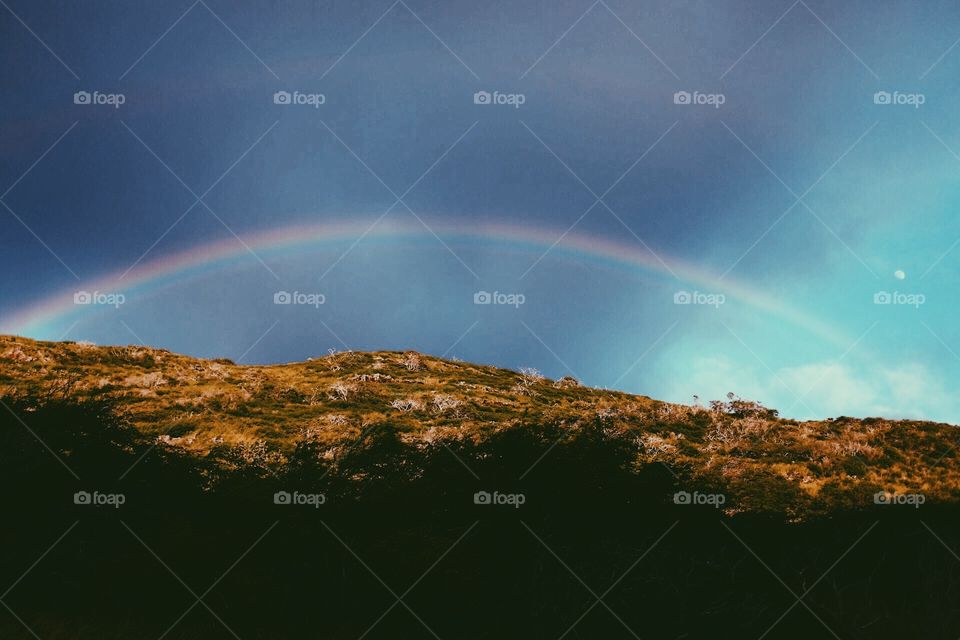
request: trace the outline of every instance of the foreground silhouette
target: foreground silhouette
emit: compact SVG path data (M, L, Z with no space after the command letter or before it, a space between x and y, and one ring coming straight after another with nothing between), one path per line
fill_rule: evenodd
M677 481L662 464L635 466L635 449L605 435L602 421L567 434L558 425L518 424L476 441L407 443L398 429L380 423L335 452L307 438L279 466L268 450L224 447L200 456L181 448L160 446L127 424L108 400L7 397L0 411L0 475L7 490L0 569L7 615L0 616L0 637L125 639L190 638L662 638L831 638L955 638L960 631L960 563L949 549L960 549L957 510L949 505L851 509L797 523L772 513L727 516L712 505L675 504Z

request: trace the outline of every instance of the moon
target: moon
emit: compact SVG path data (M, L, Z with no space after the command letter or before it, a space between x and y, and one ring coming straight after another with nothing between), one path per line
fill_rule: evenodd
M906 275L904 271L902 270L896 270L893 275L896 279L900 280L904 280Z

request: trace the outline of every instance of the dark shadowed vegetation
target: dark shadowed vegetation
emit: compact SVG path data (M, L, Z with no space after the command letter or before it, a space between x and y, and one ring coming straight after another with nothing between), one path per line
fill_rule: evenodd
M572 638L687 637L754 637L793 638L842 638L953 638L960 627L960 564L944 545L960 549L955 507L925 504L922 508L871 506L871 495L839 491L832 512L797 523L777 508L796 499L793 486L772 470L739 477L735 484L705 475L697 487L680 482L663 463L639 460L634 442L611 436L608 420L519 422L479 438L410 440L404 425L376 421L346 444L304 434L284 454L259 444L221 444L202 455L146 437L111 401L48 396L33 400L7 396L0 411L0 475L7 490L0 576L12 588L4 600L17 615L0 616L0 638L33 638L29 629L46 639L261 638L551 638ZM673 504L677 491L727 491L746 511L731 518L712 506ZM74 504L77 491L124 496L121 506ZM522 504L475 504L476 492L523 495ZM322 503L276 504L276 493L323 497ZM66 531L70 531L19 582L18 578ZM803 604L791 607L802 592L812 587Z

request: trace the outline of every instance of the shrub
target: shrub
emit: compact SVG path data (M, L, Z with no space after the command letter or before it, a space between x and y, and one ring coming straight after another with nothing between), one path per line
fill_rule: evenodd
M404 367L409 371L419 371L422 367L422 362L419 354L411 351L406 353L402 362Z
M418 411L423 410L424 406L422 401L412 398L407 398L405 399L395 399L389 404L393 408L403 412Z
M540 372L540 371L534 368L525 367L520 369L523 385L528 386L542 382L546 378Z
M339 381L330 386L328 395L331 399L345 401L351 396L354 395L358 388L356 384L347 383Z
M432 401L432 406L437 413L444 413L452 409L456 409L462 405L462 401L452 396L445 394L434 394Z
M554 382L553 387L560 389L576 388L581 386L580 382L575 378L571 376L567 375Z
M777 410L764 407L762 403L743 399L731 392L727 393L727 401L714 400L710 402L711 410L716 413L728 415L737 418L758 417L772 419L778 416Z

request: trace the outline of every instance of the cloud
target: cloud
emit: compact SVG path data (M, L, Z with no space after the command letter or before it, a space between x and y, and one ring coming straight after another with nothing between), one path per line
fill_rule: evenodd
M703 401L722 398L731 391L744 398L761 401L767 406L780 410L783 416L801 419L819 419L836 416L905 418L924 419L960 423L960 405L955 395L945 388L941 378L921 363L913 362L895 366L871 367L832 361L822 361L770 371L758 364L740 362L726 356L705 356L690 360L686 371L675 370L674 382L667 388L664 399L688 403L696 393Z

